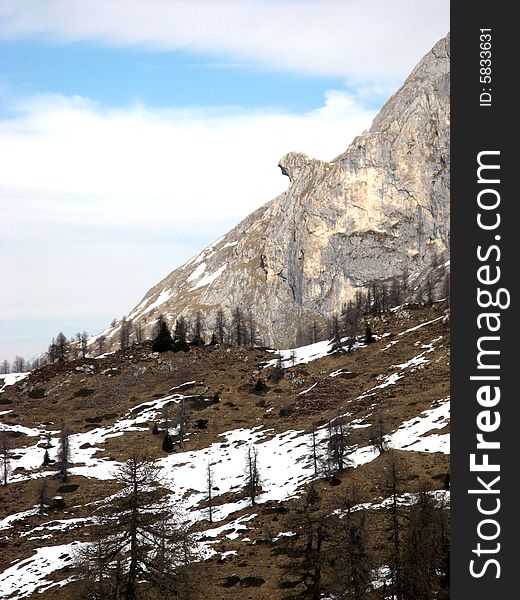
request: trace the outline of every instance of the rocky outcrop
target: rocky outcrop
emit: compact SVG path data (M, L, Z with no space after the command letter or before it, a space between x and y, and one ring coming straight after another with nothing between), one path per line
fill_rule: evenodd
M181 314L189 317L201 309L210 325L220 306L229 312L235 307L250 310L264 343L281 346L294 345L297 328L314 319L328 316L354 295L355 291L374 281L384 281L404 272L424 275L439 255L447 254L449 246L449 130L450 116L449 93L449 36L436 44L382 109L369 130L355 139L346 151L331 162L316 160L299 153L288 153L278 163L290 182L288 190L253 213L227 234L154 286L127 317L149 329L161 313L172 322ZM117 327L106 333L116 340Z

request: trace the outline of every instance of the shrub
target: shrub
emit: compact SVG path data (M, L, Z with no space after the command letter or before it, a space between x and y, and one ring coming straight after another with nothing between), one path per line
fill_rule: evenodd
M80 389L73 393L74 397L85 397L89 396L95 392L95 389L85 388L80 388Z
M74 492L79 488L79 484L66 484L68 485L63 485L59 487L58 486L57 492L60 493L69 493Z
M263 379L259 378L256 382L254 388L254 392L257 393L261 393L267 390L267 386Z
M174 443L173 438L167 431L163 439L162 447L163 451L168 452L172 452L174 449Z

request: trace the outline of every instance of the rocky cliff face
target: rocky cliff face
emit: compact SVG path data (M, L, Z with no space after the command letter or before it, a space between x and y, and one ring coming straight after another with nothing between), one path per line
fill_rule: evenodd
M407 271L411 274L428 272L434 257L447 253L449 244L449 129L450 117L449 94L449 36L437 43L415 68L403 85L389 100L375 119L370 130L355 139L346 151L331 162L322 162L297 153L289 153L280 160L279 166L290 181L288 190L253 213L227 234L187 263L171 273L149 291L127 318L149 330L160 313L173 323L180 314L191 318L199 309L205 314L208 326L212 324L216 311L221 307L229 312L237 306L251 311L263 342L279 346L294 345L297 328L308 321L328 316L354 295L355 291L375 280L383 281ZM119 325L106 333L115 341Z

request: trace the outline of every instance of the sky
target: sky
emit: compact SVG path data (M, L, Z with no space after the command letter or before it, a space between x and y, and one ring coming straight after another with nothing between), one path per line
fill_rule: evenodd
M52 336L63 330L67 336L85 330L95 335L115 318L129 313L150 287L239 222L242 218L286 189L288 182L277 166L279 158L291 150L329 161L346 149L355 136L368 129L375 114L420 59L450 29L448 0L77 0L2 0L0 7L0 360L12 360L16 354L29 358L45 350Z

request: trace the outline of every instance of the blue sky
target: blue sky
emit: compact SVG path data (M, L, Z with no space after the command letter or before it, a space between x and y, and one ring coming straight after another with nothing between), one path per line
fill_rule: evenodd
M4 0L0 5L0 298L0 360L20 354L28 358L45 349L46 341L62 329L68 335L83 329L95 333L114 318L128 313L152 285L262 204L283 191L289 182L277 169L278 159L289 150L302 151L321 159L332 159L366 128L386 98L395 91L418 60L449 30L448 1L344 0L230 0L223 2L204 0Z
M343 85L342 77L326 76L307 77L297 73L278 72L245 62L232 62L224 56L211 56L183 51L167 52L147 52L137 48L114 48L89 42L67 43L65 52L63 46L47 42L39 43L29 40L3 41L0 57L0 70L4 82L8 82L18 97L39 95L53 91L69 96L78 95L95 99L105 107L122 107L140 102L150 107L167 108L173 105L200 107L214 106L267 107L286 111L304 112L320 106L323 100L324 91ZM9 115L9 106L3 104L4 117Z

